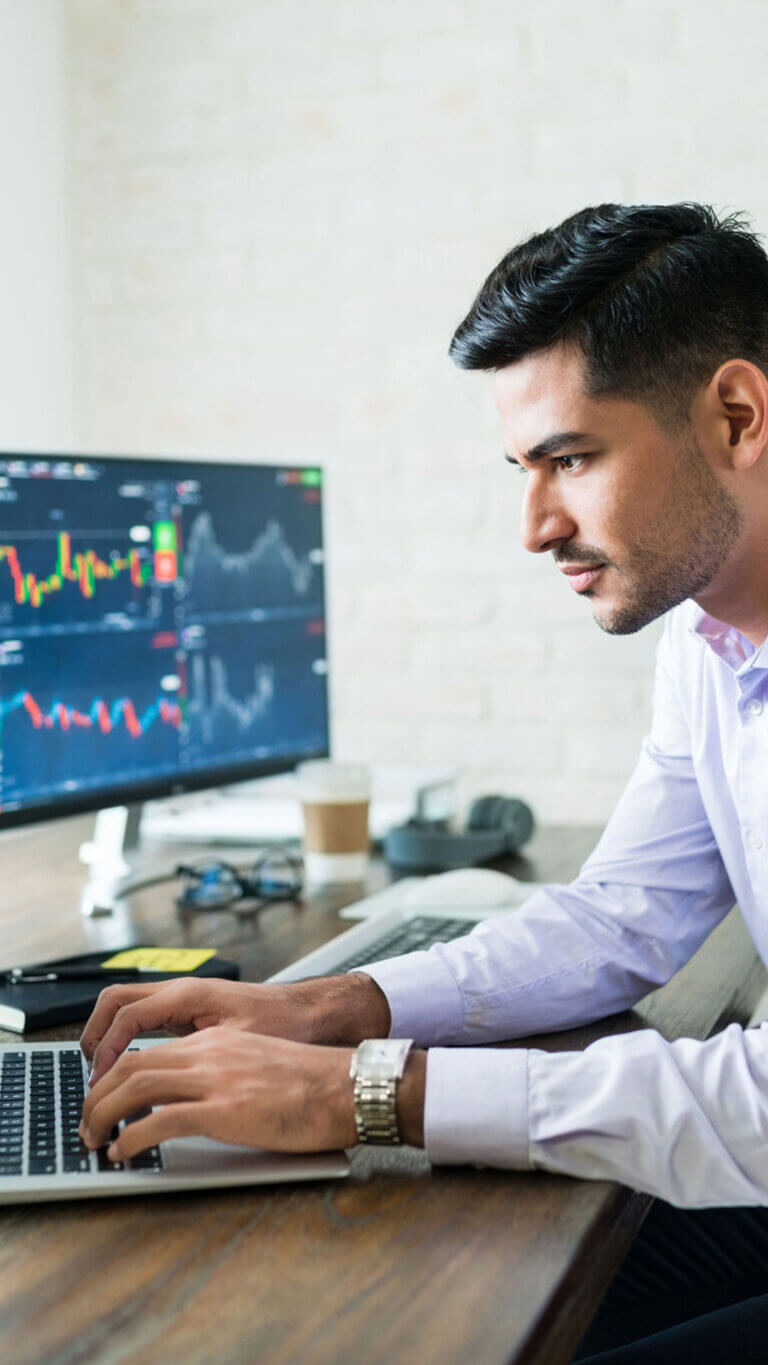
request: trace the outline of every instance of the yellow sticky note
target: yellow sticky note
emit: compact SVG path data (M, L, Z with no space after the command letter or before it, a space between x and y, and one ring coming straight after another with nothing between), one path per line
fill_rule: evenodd
M150 972L192 972L216 955L216 949L202 949L155 947L130 949L117 953L100 964L103 969L122 970L126 969Z

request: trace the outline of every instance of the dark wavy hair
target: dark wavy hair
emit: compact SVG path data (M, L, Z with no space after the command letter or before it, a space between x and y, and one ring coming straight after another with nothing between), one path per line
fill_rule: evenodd
M768 370L768 256L740 213L720 217L711 206L695 203L633 205L606 204L582 209L556 227L533 236L512 249L491 272L452 339L449 354L461 369L496 370L557 342L579 346L585 361L585 385L589 395L622 397L645 403L665 423L675 427L686 421L694 392L726 359L740 357Z

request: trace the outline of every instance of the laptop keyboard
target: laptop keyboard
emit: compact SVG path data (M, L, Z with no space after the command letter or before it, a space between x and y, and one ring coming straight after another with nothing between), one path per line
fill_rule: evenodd
M324 975L336 975L373 962L414 951L426 949L434 944L453 940L468 934L480 921L453 917L415 916L404 921L395 928L381 935L363 949L359 950L336 964Z
M158 1170L163 1167L159 1147L152 1147L126 1163L111 1163L106 1156L106 1146L118 1135L115 1128L105 1146L92 1153L81 1141L78 1131L85 1094L84 1058L78 1048L55 1050L3 1050L0 1078L0 1177L51 1175L71 1175L128 1170ZM128 1122L132 1122L150 1112L146 1110L131 1116Z

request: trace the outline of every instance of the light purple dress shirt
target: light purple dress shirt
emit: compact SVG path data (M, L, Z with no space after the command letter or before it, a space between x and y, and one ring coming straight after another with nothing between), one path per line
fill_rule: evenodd
M547 885L510 914L487 920L460 940L364 968L386 994L392 1014L391 1036L411 1037L428 1051L424 1140L431 1161L542 1169L584 1177L611 1178L679 1205L693 1207L768 1203L768 1024L746 1030L734 1025L706 1042L684 1039L670 1044L652 1030L604 1038L582 1052L549 1054L536 1049L489 1049L478 1045L581 1024L631 1006L668 979L686 962L737 900L762 959L768 964L768 640L756 650L738 631L715 621L689 601L669 614L658 649L652 725L633 775L597 847L570 886Z

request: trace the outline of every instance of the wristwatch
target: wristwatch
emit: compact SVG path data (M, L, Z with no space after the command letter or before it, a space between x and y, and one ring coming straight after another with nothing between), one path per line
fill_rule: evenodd
M360 1043L353 1055L349 1073L354 1083L354 1099L355 1117L359 1142L395 1145L401 1142L396 1113L396 1087L404 1071L408 1055L413 1045L413 1039L368 1039Z

